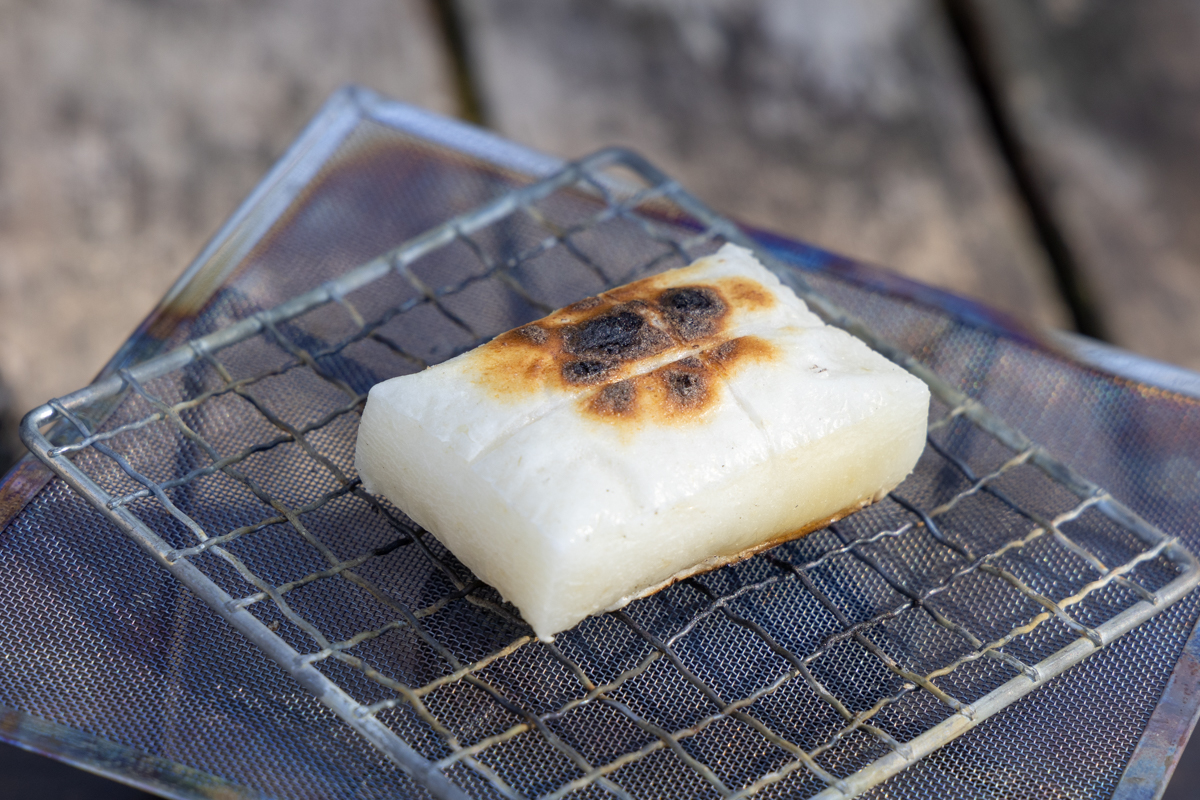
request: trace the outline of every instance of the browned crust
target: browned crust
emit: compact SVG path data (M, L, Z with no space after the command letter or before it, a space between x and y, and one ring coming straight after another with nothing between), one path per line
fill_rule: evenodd
M732 555L724 556L713 556L697 565L685 569L675 574L664 581L647 588L637 594L622 600L619 604L609 607L604 611L612 611L623 607L634 600L645 598L680 581L695 575L702 574L738 562L792 540L800 538L812 532L823 528L875 502L872 497L857 502L827 517L813 522L798 529L781 534L761 543L752 546Z
M658 427L693 423L705 418L705 414L722 401L722 378L731 377L740 367L755 363L766 363L778 357L778 347L758 336L746 336L726 341L714 348L683 357L647 373L607 384L576 400L579 413L586 419L595 420L627 433L639 430L645 425L652 424Z
M505 333L473 351L471 368L477 382L496 399L517 399L546 390L577 396L641 374L648 359L660 359L668 353L672 362L704 350L712 352L728 341L730 322L735 312L761 311L774 305L777 299L764 285L744 276L729 276L690 283L686 280L695 269L690 267L644 279L570 305L544 318Z

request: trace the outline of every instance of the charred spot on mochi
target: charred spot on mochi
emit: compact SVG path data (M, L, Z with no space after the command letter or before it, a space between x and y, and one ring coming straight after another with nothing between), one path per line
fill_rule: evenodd
M567 383L577 385L584 385L597 383L603 380L615 367L615 363L611 360L596 359L588 360L570 360L562 366L562 377Z
M627 379L607 385L594 396L590 404L591 410L598 414L609 416L620 416L627 415L635 409L637 398L637 388L634 380Z
M667 403L672 406L690 409L703 405L709 394L709 378L702 370L681 369L677 364L661 369L658 374L665 385Z
M630 360L652 355L666 348L670 344L666 336L650 324L637 310L641 310L637 304L626 304L609 312L577 324L564 327L563 332L564 349L569 353L586 358L613 358L623 360Z
M701 357L689 356L663 366L651 372L598 387L585 398L581 398L579 408L587 415L604 424L617 426L626 436L646 425L685 425L702 420L719 399L719 380L713 367Z
M550 337L545 329L534 323L531 323L515 329L513 332L515 336L536 345L545 345Z
M689 341L709 336L717 331L719 319L727 313L727 306L718 293L711 288L700 286L688 286L667 289L658 296L657 304L675 332L685 341Z
M566 334L566 346L570 352L583 355L590 354L617 355L634 348L637 344L639 335L647 323L640 315L628 310L601 316L572 327Z

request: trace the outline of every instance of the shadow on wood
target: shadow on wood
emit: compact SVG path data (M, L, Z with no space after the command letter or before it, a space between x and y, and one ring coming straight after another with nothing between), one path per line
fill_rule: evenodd
M1195 155L1200 137L1200 8L1196 4L1154 0L1128 4L1119 0L969 0L982 32L992 69L1013 122L1055 216L1068 241L1096 307L1115 343L1152 357L1200 369L1200 257L1200 161Z

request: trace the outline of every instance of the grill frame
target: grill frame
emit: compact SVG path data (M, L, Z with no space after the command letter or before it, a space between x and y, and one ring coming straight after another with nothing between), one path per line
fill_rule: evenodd
M21 427L24 440L33 452L207 603L363 735L440 797L465 796L373 716L360 714L360 705L308 664L299 663L299 654L185 559L175 560L174 549L125 507L111 505L112 497L63 456L72 451L54 447L39 428L58 419L71 420L77 413L119 397L132 386L179 369L319 305L337 302L339 297L395 269L388 259L379 259L300 297L200 340L199 344L166 354L31 412ZM763 259L825 318L846 328L926 380L955 416L966 418L1016 452L1028 453L1027 459L1123 527L1173 555L1184 565L1184 573L1154 594L1158 602L1139 605L1092 629L1092 638L1084 637L1036 666L1036 676L1016 678L880 760L858 781L856 775L826 790L826 796L840 796L843 790L861 792L990 716L1183 596L1200 580L1196 561L1187 551L1041 450L985 409L916 362L877 339L865 327L810 290L797 271L776 262L760 248L755 248ZM541 192L551 192L576 181L580 169L590 170L606 159L634 169L669 190L676 202L727 240L754 247L739 229L711 212L638 157L622 151L605 151L560 174L559 178L523 189L479 211L402 246L409 258L443 245L455 232L502 214Z

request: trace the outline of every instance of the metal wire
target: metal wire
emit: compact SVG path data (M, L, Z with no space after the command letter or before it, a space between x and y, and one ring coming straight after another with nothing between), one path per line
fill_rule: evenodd
M272 658L437 796L559 797L595 791L626 799L653 795L858 794L961 733L1172 603L1200 581L1196 560L1177 544L921 364L891 347L812 290L797 272L759 255L823 317L854 332L928 382L935 393L928 446L915 474L889 498L827 530L708 576L698 577L544 643L531 636L517 614L396 508L364 492L346 457L370 381L354 369L365 347L382 348L395 371L412 371L488 340L496 326L463 310L462 298L487 288L531 318L561 304L564 294L606 288L711 252L725 240L753 246L740 232L634 154L610 149L450 221L334 281L33 412L23 427L29 448ZM324 516L345 513L350 503L391 530L390 540L333 541ZM212 514L209 485L217 482L256 510L254 518L232 526ZM389 275L407 288L382 310L363 311L356 300ZM95 429L84 412L98 401L123 396L123 414ZM61 418L76 427L78 441L52 446L38 428ZM403 552L408 573L427 575L406 601L390 564ZM155 459L139 446L154 436L187 456ZM288 476L308 475L298 490Z

